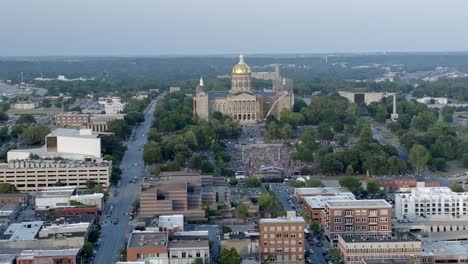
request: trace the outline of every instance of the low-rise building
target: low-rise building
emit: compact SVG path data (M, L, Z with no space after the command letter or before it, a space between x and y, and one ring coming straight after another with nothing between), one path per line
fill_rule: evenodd
M335 247L339 236L346 237L387 237L391 236L392 230L392 206L384 200L342 200L334 201L325 201L325 208L322 221L325 237L326 235Z
M55 115L54 119L55 125L62 127L76 127L80 128L89 126L91 114L87 114L72 112L65 112L67 113L63 113Z
M354 196L348 189L341 187L318 187L314 188L295 188L294 191L294 195L296 199L299 203L302 203L304 197L321 196Z
M465 263L468 258L468 241L435 241L433 242L427 242L423 243L422 250L421 264L425 264L448 263Z
M419 181L415 178L400 178L402 177L394 178L389 178L385 177L387 178L379 178L378 180L381 187L382 188L387 192L397 192L399 189L404 188L425 187L438 187L440 186L438 182L434 181Z
M395 217L398 219L414 219L422 217L427 217L435 215L440 215L455 216L455 217L468 215L468 208L466 205L468 202L468 192L458 193L453 191L447 187L418 187L410 189L410 192L404 193L395 193Z
M13 109L18 110L30 110L38 108L40 105L40 103L38 102L21 102L13 104Z
M183 232L171 234L166 232L152 231L133 231L127 244L127 260L136 262L138 261L142 262L147 261L151 263L174 264L191 264L195 259L200 258L202 259L203 263L210 263L210 250L207 232Z
M108 188L112 166L111 162L106 161L100 162L66 161L54 160L26 160L22 161L14 161L7 163L0 164L0 182L9 183L16 186L18 190L26 192L36 192L48 187L60 185L75 186L81 189L85 189L87 180L92 180L103 186L104 191Z
M361 237L343 237L339 236L338 241L338 248L343 262L347 264L355 264L368 263L372 261L376 263L384 263L391 260L398 261L402 263L415 263L420 260L421 254L421 241L418 240L410 234L406 234L396 237L369 237L365 238Z
M303 264L305 251L304 242L304 230L305 222L302 217L291 217L269 218L260 219L259 223L260 235L259 242L260 248L259 250L261 263L278 263Z
M23 250L20 255L16 259L16 263L19 264L63 264L77 264L78 255L80 251L80 248L70 248L72 249L48 250Z
M20 204L16 203L3 203L1 204L0 205L0 225L7 225L14 221L14 220L17 215L18 211L20 207Z
M17 203L23 205L27 205L29 196L28 193L3 193L1 194L0 195L0 204L9 203Z
M179 214L180 215L163 215L159 216L158 223L158 227L159 231L166 231L171 233L180 232L184 230L184 216Z
M49 208L69 206L77 205L78 204L95 206L100 209L102 205L104 194L102 193L87 194L81 195L76 194L76 186L55 186L44 188L39 192L35 195L35 206L38 208Z

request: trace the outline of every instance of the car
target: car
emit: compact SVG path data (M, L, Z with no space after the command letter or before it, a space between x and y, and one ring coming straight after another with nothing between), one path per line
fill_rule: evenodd
M308 250L310 254L314 254L314 251L311 249Z
M335 263L331 260L327 262L329 263L327 264L333 264Z
M324 256L327 256L328 254L328 250L326 249L325 248L322 252L323 257Z
M324 244L320 241L318 241L315 243L317 247L322 247L323 245Z
M116 225L119 223L119 219L118 218L114 218L113 224Z

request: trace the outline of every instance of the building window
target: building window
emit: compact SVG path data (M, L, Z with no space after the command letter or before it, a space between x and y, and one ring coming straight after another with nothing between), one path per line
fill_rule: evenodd
M341 216L342 214L342 210L334 210L334 216Z
M340 218L334 218L334 223L342 223L342 219Z
M388 210L386 209L381 209L380 212L381 215L388 215Z

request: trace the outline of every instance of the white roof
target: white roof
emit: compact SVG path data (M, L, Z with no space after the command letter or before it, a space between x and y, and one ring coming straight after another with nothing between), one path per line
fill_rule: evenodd
M386 201L382 199L372 200L374 199L370 199L368 200L353 200L345 201L347 200L336 201L330 200L332 201L326 201L325 203L328 207L335 208L380 208L384 207L391 208L393 207Z
M99 133L92 132L92 130L90 129L70 129L62 128L58 128L56 129L55 129L49 134L46 136L58 136L69 137L88 138L97 138L99 135Z
M159 216L158 227L168 228L181 227L183 228L184 226L184 216L180 214L178 215L163 215Z
M76 188L76 186L58 186L56 187L47 187L43 188L40 192L37 193L36 198L55 197L69 197L72 195Z
M80 250L80 248L72 248L70 249L50 250L23 250L17 259L22 260L27 259L31 259L36 256L40 257L47 256L76 256Z
M277 218L264 218L260 219L259 223L279 223L296 222L304 222L304 218L302 217L296 217L288 218L284 217L281 217Z
M340 187L318 187L314 188L295 188L295 194L298 195L311 195L330 194L341 195L346 194L344 195L352 194L348 189Z
M34 240L37 234L41 228L44 222L42 221L32 221L34 222L29 222L15 223L11 224L4 233L4 235L11 235L10 239L8 240Z
M422 256L446 256L461 255L468 256L468 241L436 241L434 242L424 242L422 247L423 249Z
M304 197L304 203L308 205L309 207L314 208L324 208L325 206L326 201L338 201L355 200L355 196L353 195L345 195L327 196L317 195L319 196Z
M450 188L446 187L413 187L415 188L411 188L411 192L409 193L399 193L395 195L400 196L405 196L422 197L426 198L427 197L433 197L450 198L458 196L461 197L468 197L468 192L456 193L458 192L453 192Z
M208 232L207 230L203 230L201 231L185 231L173 233L176 235L181 236L208 236Z

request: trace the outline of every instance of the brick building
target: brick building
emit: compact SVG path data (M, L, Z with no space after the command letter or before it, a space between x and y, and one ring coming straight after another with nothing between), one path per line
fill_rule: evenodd
M322 220L322 216L325 209L325 205L326 201L350 200L355 200L355 199L354 195L349 195L327 196L318 196L304 197L303 200L304 209L305 209L309 216L310 220L318 222L322 224L323 226Z
M291 263L304 264L304 228L305 222L302 217L289 217L287 218L272 218L260 219L259 223L260 235L260 259L261 263Z
M48 250L23 250L16 260L16 264L59 264L57 263L64 264L78 264L77 259L80 248L74 248L72 249Z
M378 180L379 182L381 187L387 192L395 192L402 188L424 187L438 187L441 185L437 182L435 181L419 181L415 178L379 178Z
M28 204L28 193L4 193L0 194L0 204L9 203Z
M345 200L341 201L325 201L325 209L323 213L322 226L325 234L333 243L335 247L339 236L346 237L383 237L390 236L392 232L392 206L384 200Z

